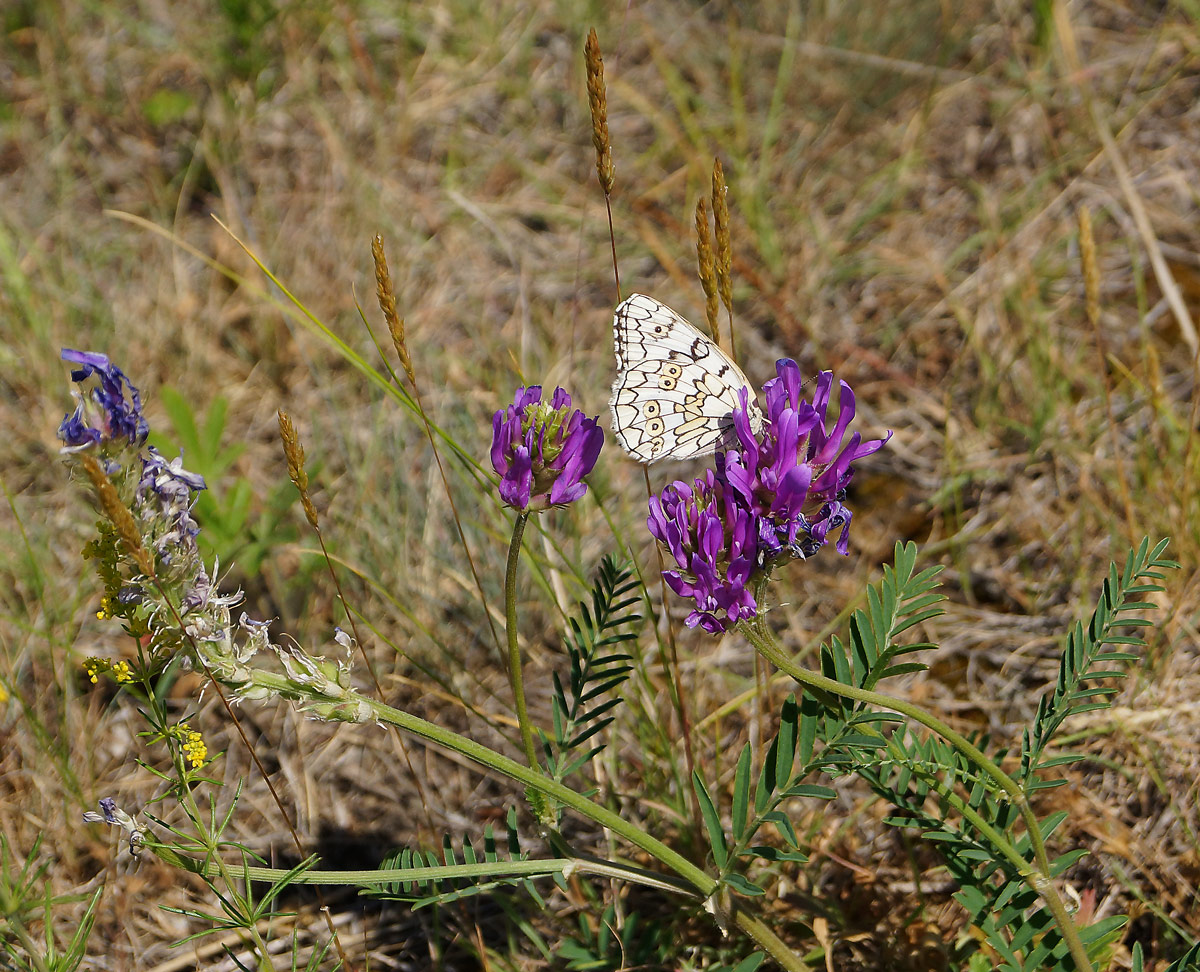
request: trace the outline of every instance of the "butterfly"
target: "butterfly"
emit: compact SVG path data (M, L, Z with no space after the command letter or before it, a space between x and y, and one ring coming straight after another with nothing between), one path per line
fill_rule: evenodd
M718 449L737 446L732 413L740 404L739 391L748 389L750 426L757 435L764 421L748 379L734 361L706 336L660 301L636 293L617 306L614 315L614 340L618 373L610 402L614 431L623 449L640 462L650 463L662 459L680 460L709 454Z

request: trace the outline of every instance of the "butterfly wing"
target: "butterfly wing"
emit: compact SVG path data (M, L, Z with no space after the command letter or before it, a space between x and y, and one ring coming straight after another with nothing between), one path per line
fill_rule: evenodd
M615 348L618 372L610 402L613 416L613 429L623 449L637 460L648 463L663 459L683 459L706 455L723 446L732 446L736 441L731 413L740 404L739 391L750 384L738 366L713 342L667 306L647 296L635 293L617 307L614 316ZM751 422L756 432L761 425L761 414L752 405Z

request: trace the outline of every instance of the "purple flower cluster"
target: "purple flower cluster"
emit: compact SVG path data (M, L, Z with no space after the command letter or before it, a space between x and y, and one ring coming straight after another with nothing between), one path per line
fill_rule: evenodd
M603 443L603 431L595 420L572 408L570 395L561 388L556 389L549 403L542 402L542 386L518 388L512 405L495 413L493 418L492 465L501 478L499 493L506 504L522 512L569 504L582 497L588 488L581 480L593 470Z
M696 607L685 622L690 626L699 625L709 632L721 632L742 619L755 617L757 605L747 585L758 567L757 524L751 511L739 502L737 494L710 469L691 485L678 481L666 487L660 496L651 497L649 523L650 532L666 545L680 569L665 571L664 578L677 595L694 600Z
M741 406L732 413L739 446L716 456L716 468L690 486L678 481L650 500L649 530L673 555L678 567L663 575L676 594L693 599L696 606L685 622L716 634L757 615L757 604L749 584L754 577L789 559L809 557L827 543L831 531L840 529L835 548L847 554L852 513L842 501L853 474L852 462L879 450L892 436L864 442L858 432L845 439L856 408L853 394L846 382L839 382L839 417L831 429L826 417L834 380L831 371L819 374L811 403L803 399L799 367L790 358L777 361L777 377L764 384L768 420L756 437L749 420L749 393L743 389Z
M75 412L64 417L57 436L65 442L64 452L76 452L93 446L104 447L114 443L117 448L139 447L145 442L149 429L143 416L139 391L105 354L63 348L61 354L62 359L83 366L72 371L72 380L81 386L76 393L77 405ZM88 393L82 386L94 373L99 381Z
M62 359L81 365L70 374L79 388L73 392L78 403L74 413L65 417L57 433L64 444L62 451L67 456L87 450L97 452L109 474L121 489L128 481L133 494L123 497L137 515L146 541L156 549L160 566L188 572L199 565L196 538L200 531L191 511L196 492L207 488L203 477L184 468L181 457L168 461L153 447L143 448L150 431L143 414L140 392L104 353L62 349ZM121 472L135 472L140 462L140 476L117 476ZM138 462L126 461L132 455ZM95 375L96 384L88 382Z

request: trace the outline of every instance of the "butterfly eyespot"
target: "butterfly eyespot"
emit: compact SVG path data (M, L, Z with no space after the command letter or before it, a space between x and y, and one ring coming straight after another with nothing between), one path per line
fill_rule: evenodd
M623 449L640 462L652 462L662 458L685 459L709 454L718 449L734 446L737 441L732 414L741 404L741 390L746 389L751 406L747 414L752 431L757 433L764 423L746 376L726 353L671 309L647 296L635 294L617 307L614 316L615 351L618 371L610 403L613 417L613 429Z

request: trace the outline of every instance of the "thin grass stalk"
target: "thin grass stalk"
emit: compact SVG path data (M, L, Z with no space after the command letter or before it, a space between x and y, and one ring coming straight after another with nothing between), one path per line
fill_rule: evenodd
M1109 122L1095 100L1091 84L1083 81L1084 75L1068 5L1060 0L1052 4L1053 20L1061 54L1066 68L1066 73L1087 111L1089 118L1119 185L1163 295L1174 316L1183 338L1194 356L1200 356L1200 338L1180 289L1165 259L1156 232L1122 154L1112 134Z
M503 657L503 648L461 520L425 406L419 385L416 380L407 346L404 321L396 312L396 302L387 265L382 236L377 233L372 242L372 252L376 273L379 302L397 354L409 378L418 412L422 420L451 510L460 543L464 551L478 596L498 653Z
M1125 517L1127 539L1132 545L1135 539L1136 519L1118 432L1118 425L1113 404L1112 380L1108 365L1108 354L1100 323L1099 276L1094 236L1089 210L1084 204L1078 208L1079 241L1081 264L1085 288L1085 310L1094 338L1103 385L1109 435ZM1189 464L1185 461L1185 476Z
M290 417L282 408L277 413L281 441L283 445L290 479L300 495L305 514L321 549L323 558L343 610L348 620L359 653L379 698L383 701L385 694L358 630L355 614L350 608L320 528L318 515L309 493L304 449ZM425 813L427 826L433 831L433 822L425 790L410 754L402 739L397 739L397 755L404 761Z
M614 278L618 304L622 298L611 204L615 170L613 165L607 120L607 103L602 56L594 28L589 30L584 52L592 130L593 144L596 151L598 180L605 195ZM679 718L684 741L686 769L690 780L695 765L690 728L679 671L678 656L673 624L668 607L667 587L662 575L666 568L661 551L656 544L663 609L666 616L668 641L667 675L672 688L672 700ZM689 785L693 828L697 836L703 834L703 825L698 798ZM653 495L647 469L643 466L647 500Z

